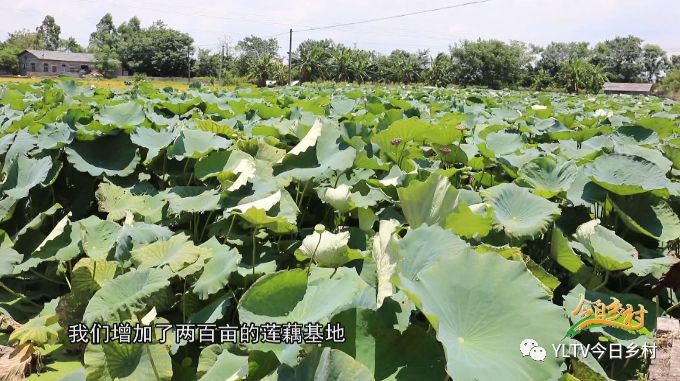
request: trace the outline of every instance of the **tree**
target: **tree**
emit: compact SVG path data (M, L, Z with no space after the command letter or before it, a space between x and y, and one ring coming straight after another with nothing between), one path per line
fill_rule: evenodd
M239 75L247 75L256 61L262 57L267 56L271 58L277 57L279 48L278 41L274 38L264 39L253 35L243 39L237 43L236 48L239 53L239 56L237 62L237 68Z
M136 73L142 73L152 76L185 76L187 71L187 51L191 56L193 52L193 39L187 34L168 28L164 23L157 21L148 28L130 35L127 40L121 43L119 50L120 59L127 68Z
M80 53L85 52L85 49L72 37L67 38L69 39L61 39L60 42L60 48L64 49L67 51L76 53Z
M445 53L439 53L434 60L427 75L427 83L432 86L445 87L452 84L454 81L454 68L451 56Z
M519 84L527 74L526 69L530 62L531 56L525 44L515 43L507 44L498 40L481 40L474 41L465 41L451 48L451 55L455 69L455 82L462 85L481 85L497 89L506 86L511 86Z
M212 54L209 50L205 49L199 49L197 54L197 58L194 64L192 71L195 76L206 77L215 77L219 76L219 72L222 58L220 54Z
M37 38L43 43L45 50L57 50L60 46L60 36L61 30L60 26L56 24L54 17L47 15L40 26L36 28Z
M630 35L626 37L620 37L597 44L594 51L593 63L602 67L604 71L610 80L620 82L634 82L639 80L645 69L643 59L643 49L642 45L643 39Z
M0 43L0 72L4 72L12 74L17 74L20 72L18 54L27 49L44 49L43 41L39 40L37 33L24 29L9 33L8 38L2 43Z
M351 52L352 56L349 69L352 82L362 83L371 80L375 75L376 65L375 67L376 53L359 49L354 49Z
M601 68L593 64L586 59L573 59L568 62L564 63L560 73L561 79L568 91L578 94L584 91L591 93L598 93L607 79Z
M335 45L333 41L328 38L323 40L308 40L301 42L293 55L291 63L296 68L300 75L300 79L304 82L328 79L331 73L329 74L330 62Z
M536 70L543 70L550 76L556 77L562 69L564 63L578 59L584 59L590 56L589 44L586 42L552 42L540 50L540 58L536 64Z
M656 82L661 74L663 72L669 69L669 62L665 51L659 45L647 44L643 48L643 63L644 67L643 78L648 82Z
M117 28L114 26L113 19L110 13L106 13L97 24L95 32L90 34L89 47L92 51L98 51L106 49L117 50L120 41L120 37Z
M128 40L132 36L137 33L141 31L141 23L138 17L134 16L128 21L123 23L119 26L117 31L120 38L123 42Z
M670 65L671 69L680 69L680 55L672 55L670 61Z

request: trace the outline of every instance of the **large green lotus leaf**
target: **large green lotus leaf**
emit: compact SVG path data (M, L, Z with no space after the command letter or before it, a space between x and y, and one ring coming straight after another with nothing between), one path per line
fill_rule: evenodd
M612 205L619 216L628 227L633 230L663 242L668 242L680 238L680 219L668 203L664 200L649 194L641 195L612 197Z
M39 131L37 138L38 138L37 143L38 147L44 150L60 148L72 142L74 137L74 133L66 123L53 123L47 125Z
M456 234L464 238L475 238L477 239L485 237L491 232L493 225L493 212L492 208L485 204L476 204L469 206L464 200L460 200L456 207L446 219L444 227L450 230Z
M314 268L308 278L305 270L300 269L279 271L259 278L246 292L239 301L238 310L241 323L253 323L257 324L295 322L302 323L317 322L324 324L328 322L332 316L346 309L356 307L359 300L367 290L368 286L359 276L354 269L342 267L336 269Z
M380 149L388 154L392 159L396 161L401 150L400 145L415 140L421 141L424 137L431 126L430 124L416 117L406 119L399 119L393 122L388 128L381 131L375 135L372 141L380 146ZM393 144L398 141L400 144Z
M304 258L308 258L320 267L339 267L355 259L364 258L359 251L349 248L348 245L350 238L350 233L347 231L335 234L324 230L322 233L314 232L303 239L300 247L296 252L297 255Z
M575 206L590 206L600 202L604 202L608 194L606 190L594 182L590 180L589 176L586 170L582 170L577 173L576 179L566 193L567 200Z
M494 208L494 222L497 229L504 230L506 235L513 238L526 238L535 237L546 231L556 216L560 215L560 210L557 205L543 198L532 194L528 189L519 187L511 183L505 183L484 190L480 192L483 199Z
M93 176L99 176L103 174L110 176L126 176L132 174L140 160L136 146L130 140L128 134L121 134L114 136L104 136L92 141L76 141L69 146L64 148L67 155L67 159L78 171L88 173Z
M291 149L287 154L296 156L306 151L310 148L316 145L317 142L322 133L323 125L320 119L317 119L312 126L303 137L299 140L298 144ZM284 161L282 157L279 161L280 162Z
M652 163L662 170L665 173L670 172L673 162L664 156L662 152L656 149L647 148L635 145L625 144L614 144L614 153L632 156L636 156L644 159Z
M52 165L51 157L47 156L37 160L26 157L22 155L15 160L10 168L4 183L2 185L2 191L8 196L16 199L20 199L26 197L31 189L45 180Z
M124 219L128 213L131 213L143 216L149 222L156 222L161 220L162 216L162 212L165 202L159 196L141 195L135 195L128 189L106 182L101 182L95 194L96 198L101 212L108 213L107 219L117 221Z
M636 258L634 256L637 251L635 247L616 235L616 233L600 225L600 220L593 220L579 226L574 236L587 250L590 255L598 265L607 271L616 271L625 270L632 267Z
M136 126L143 123L145 119L145 115L142 106L132 101L126 103L122 103L117 105L101 107L100 113L94 117L103 124L112 125L121 128Z
M200 381L217 381L247 379L248 374L248 356L240 356L230 352L225 348L217 344L213 344L203 349L200 354L196 373Z
M200 299L206 300L211 295L224 288L227 283L232 272L236 271L238 265L242 258L238 251L216 242L219 248L218 250L213 250L212 257L203 267L203 271L199 277L192 286L193 292L199 295Z
M106 220L102 220L95 216L91 216L77 222L80 224L81 240L81 244L87 256L95 260L99 260L106 259L116 244L121 226L112 221Z
M610 137L618 142L623 144L646 145L655 145L659 143L659 135L652 130L641 126L621 126L616 130L615 134Z
M89 258L81 258L73 268L71 277L72 291L80 295L85 295L89 296L101 288L105 284L114 278L118 268L118 264L113 261L100 260L96 261Z
M277 233L289 233L297 231L297 225L296 221L299 210L295 202L287 191L278 190L274 193L263 198L257 198L252 201L247 201L251 198L245 198L240 205L225 209L225 216L234 211L240 212L239 216L251 224L257 226L271 230Z
M608 305L613 302L612 297L616 298L620 301L624 308L628 303L632 306L634 310L639 310L639 305L643 305L647 312L645 317L644 328L636 333L634 333L609 326L595 326L589 329L590 332L599 333L603 334L621 343L622 345L627 346L633 343L640 347L654 339L648 333L656 331L657 313L657 308L656 304L653 300L647 299L636 294L620 293L596 291L584 288L580 283L572 289L568 294L564 296L563 305L573 323L575 323L580 319L571 315L578 305L582 296L587 300L593 302L599 300Z
M168 211L173 214L179 214L183 212L188 213L200 213L219 209L220 195L216 189L199 186L179 186L168 189L161 193L161 198L169 204Z
M160 344L124 344L114 341L108 344L88 345L85 351L83 360L88 380L109 381L170 381L173 374L171 358L166 347Z
M341 116L352 112L357 104L357 101L352 99L348 99L336 98L331 101L331 112L339 116Z
M223 294L218 296L209 304L188 316L188 322L194 324L212 324L224 317L228 310L233 295L229 294Z
M551 157L541 157L530 162L524 165L518 172L521 181L526 183L534 189L533 193L546 198L550 198L561 193L569 189L575 180L578 172L578 169L572 161L559 161Z
M166 148L169 145L175 140L179 132L179 129L169 128L163 129L159 131L150 128L138 127L130 136L132 142L137 145L148 149L148 152L144 161L144 163L148 163L156 157L162 149Z
M383 303L384 299L394 294L394 286L390 281L396 270L396 262L390 256L387 250L389 244L391 240L392 235L400 224L397 220L393 219L380 221L378 231L374 236L372 240L372 255L376 265L377 287L377 306L380 307Z
M2 247L0 250L0 278L7 275L12 274L16 265L22 262L24 256L20 254L13 249L8 247Z
M518 177L517 171L525 164L541 156L542 152L534 148L531 148L522 150L517 153L506 154L496 159L498 163L505 170L507 174L514 178ZM489 166L490 161L483 157L479 157L470 161L470 164L473 165L474 169L481 170ZM475 160L479 160L481 164L476 167L472 164Z
M29 342L33 343L34 345L41 346L47 344L55 344L58 339L58 333L55 329L54 324L59 322L56 314L47 314L45 315L41 314L31 319L16 329L12 331L9 337L9 342L16 342L20 345Z
M284 366L278 370L278 381L344 381L348 380L357 381L373 381L374 379L368 369L349 355L339 350L328 348L317 348L303 358L298 365L293 368Z
M550 251L552 257L558 264L571 273L576 281L583 284L587 284L594 276L592 269L585 264L581 259L573 250L569 244L569 242L561 230L555 226L552 232Z
M193 263L202 255L209 255L210 249L205 247L195 246L184 233L180 233L167 240L160 240L150 244L141 247L135 248L131 251L131 258L138 270L147 269L153 267L167 265L174 272L178 272L189 264Z
M18 200L14 198L10 197L6 197L0 201L0 222L3 222L11 218Z
M231 141L210 132L183 128L179 136L172 145L167 149L168 157L180 160L188 158L197 159L202 157L213 151L227 148L231 145Z
M677 122L669 119L654 117L645 117L637 120L635 124L646 128L652 130L658 134L661 138L665 138L669 136L678 131L678 127Z
M214 152L207 156L200 159L195 167L195 173L196 177L204 181L209 178L216 177L224 184L227 191L232 192L237 190L246 185L248 181L254 178L256 174L256 162L254 158L247 153L237 150L223 151Z
M607 154L599 157L585 167L590 173L590 179L602 187L614 193L621 195L629 195L643 193L650 191L657 193L662 196L668 196L668 188L671 186L663 171L656 165L644 159L633 156L617 154Z
M44 262L55 261L68 261L78 256L82 251L80 244L81 236L79 224L69 224L69 219L70 215L67 215L58 222L53 229L38 246L28 259L14 267L14 274L18 274L24 271L31 269Z
M521 135L502 131L489 133L486 137L485 145L487 149L491 151L493 155L491 157L504 155L512 153L523 148L525 144L523 137ZM481 146L479 150L483 150Z
M354 147L341 148L343 133L340 126L336 123L323 123L321 128L320 135L316 141L316 165L311 167L302 167L295 165L289 169L290 166L286 166L287 162L284 157L283 166L285 170L277 176L287 178L291 177L301 181L305 181L331 170L341 172L351 168L356 157L357 151ZM286 158L290 157L292 150L286 156Z
M376 311L365 309L353 309L342 312L334 317L332 321L341 325L345 328L346 341L342 343L329 343L331 347L342 351L353 357L369 369L377 381L386 380L416 381L425 380L443 380L446 372L445 367L446 361L443 348L433 335L425 331L422 327L415 325L409 325L405 331L401 332L396 327L397 323L397 314L403 312L404 305L388 298L382 307Z
M411 230L402 238L397 240L394 236L387 249L393 263L397 263L399 277L392 280L397 281L403 278L416 279L418 273L423 269L427 267L439 257L455 255L465 252L473 252L472 247L453 233L438 226L424 226Z
M108 282L92 296L84 312L83 321L89 325L96 322L118 321L119 313L140 308L145 306L145 300L156 292L170 285L170 279L173 274L166 266L162 268L150 268L143 270L134 270L119 276Z
M140 222L133 222L132 224L124 224L117 237L116 247L114 257L117 260L128 260L133 246L149 243L161 239L167 240L173 235L172 231L167 227Z
M412 228L416 228L423 224L433 225L444 223L448 215L455 209L459 191L452 186L447 178L438 173L432 173L425 182L413 181L406 187L397 189L402 210L407 221Z
M448 374L455 380L463 381L482 380L505 380L510 381L541 380L552 380L560 374L560 361L550 349L552 344L559 344L568 327L563 310L546 299L546 292L522 263L507 260L497 255L485 255L464 252L456 254L440 256L414 276L399 273L400 287L415 301L437 332L437 338L443 345L446 353ZM527 338L535 339L539 345L547 349L547 357L543 362L535 361L518 353L520 343Z
M190 99L171 99L167 101L163 101L158 103L158 105L176 115L182 115L186 113L196 106L201 104L202 102L201 98L192 98Z

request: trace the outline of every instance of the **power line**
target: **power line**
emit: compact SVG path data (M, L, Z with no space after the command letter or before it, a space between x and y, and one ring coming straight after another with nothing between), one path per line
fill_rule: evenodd
M294 32L305 32L326 29L355 25L387 20L401 18L409 16L435 12L439 11L485 3L492 0L479 0L477 1L473 1L447 6L423 10L388 16L368 19L357 21L318 27L316 27L298 30L294 30Z

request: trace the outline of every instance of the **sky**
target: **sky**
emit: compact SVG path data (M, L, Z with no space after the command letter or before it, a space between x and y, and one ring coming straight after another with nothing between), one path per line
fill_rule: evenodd
M464 39L493 38L505 41L518 40L543 46L552 41L586 41L592 43L630 34L643 38L645 42L659 45L672 54L680 54L680 30L676 27L680 15L680 0L491 0L486 3L365 24L314 31L293 33L293 50L302 40L329 38L349 46L386 53L398 48L410 51L429 49L433 55ZM440 0L418 1L396 0L315 0L253 0L247 1L179 0L0 0L0 39L5 39L9 32L24 28L34 30L47 13L54 16L62 31L62 38L72 36L85 46L96 24L105 13L110 12L117 25L136 15L145 27L161 18L168 26L191 34L197 47L217 51L223 42L233 45L242 38L252 34L264 37L274 36L279 40L281 55L288 50L288 29L299 30L400 14L463 3L470 0Z

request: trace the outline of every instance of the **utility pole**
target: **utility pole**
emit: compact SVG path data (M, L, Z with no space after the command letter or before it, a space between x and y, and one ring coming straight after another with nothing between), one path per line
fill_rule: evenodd
M190 51L190 46L187 46L187 74L188 82L190 85L191 77L191 70Z
M289 85L293 84L292 83L291 65L292 57L292 38L293 32L292 27L289 32L289 44L288 59L289 57L288 64L288 73Z
M224 69L225 51L225 47L224 44L222 44L221 51L220 63L218 75L218 78L220 82L221 83L223 71Z

